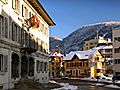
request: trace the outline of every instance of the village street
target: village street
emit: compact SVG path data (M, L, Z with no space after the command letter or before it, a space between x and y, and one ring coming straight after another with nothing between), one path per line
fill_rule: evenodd
M71 79L69 80L55 79L50 80L48 84L41 84L36 82L32 80L27 79L23 79L25 80L22 80L18 83L14 89L10 89L13 90L119 90L119 88L116 88L112 86L112 89L111 87L107 87L111 85L113 84L105 84L93 82L89 82L80 80L75 80Z

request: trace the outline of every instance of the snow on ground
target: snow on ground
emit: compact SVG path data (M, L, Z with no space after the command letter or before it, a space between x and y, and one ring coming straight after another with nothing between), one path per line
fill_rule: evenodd
M59 83L62 87L63 85L63 87L55 89L51 89L54 90L70 90L68 89L73 90L77 90L77 86L73 85L71 85L68 83Z
M86 78L79 78L82 80L93 81L97 81L97 79L93 78L93 79L90 77Z
M81 78L81 80L93 81L97 81L97 79L95 78L87 77L89 78ZM103 79L98 79L98 83L99 82L103 82L112 83L112 81L111 80Z
M119 83L120 85L120 81L116 81L115 83Z
M94 84L97 86L104 86L106 84L99 83Z
M49 81L52 83L56 83L60 85L61 86L63 86L61 88L51 89L52 90L70 90L68 89L73 90L77 90L78 88L78 87L74 85L70 85L69 83L60 83L53 81ZM98 81L99 83L94 84L97 86L102 86L111 88L115 88L120 89L120 87L116 85L111 84L109 85L103 84L103 82L112 83L112 81L110 80L103 79L99 79ZM94 78L93 80L90 76L89 78L81 78L81 80L93 81L97 81L98 80ZM116 83L120 83L120 81L116 81Z
M119 87L116 85L110 84L112 85L107 85L104 87L116 88L116 89L120 89L120 87Z
M99 79L98 81L99 83L94 84L97 86L102 86L112 88L120 89L120 87L116 85L111 84L109 85L102 84L104 83L102 82L113 83L112 80L103 79ZM89 78L81 78L81 80L93 81L97 81L97 79L93 78L93 80L90 76ZM115 81L115 83L119 83L120 85L120 81Z
M57 85L57 82L55 81L49 80L50 83L56 83Z
M68 89L73 90L77 90L78 87L74 85L70 85L69 83L58 83L54 81L49 81L49 82L58 84L63 87L59 88L51 89L52 90L70 90Z

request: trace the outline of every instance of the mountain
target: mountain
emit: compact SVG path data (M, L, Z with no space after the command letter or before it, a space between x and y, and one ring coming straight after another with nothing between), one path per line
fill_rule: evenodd
M50 42L49 40L50 47L50 51L51 51L57 48L59 44L60 48L62 46L60 46L62 42L62 39L55 36L52 36L50 37L49 38Z
M98 36L104 36L104 38L111 38L112 40L112 28L116 28L120 27L120 22L104 22L100 23L92 24L84 26L83 26L79 28L73 32L61 41L62 40L52 40L52 42L50 38L50 50L51 50L55 49L58 44L61 49L63 54L65 51L65 53L69 53L71 51L81 50L83 46L84 42L84 41L96 38L97 37L97 33L96 33L98 30Z

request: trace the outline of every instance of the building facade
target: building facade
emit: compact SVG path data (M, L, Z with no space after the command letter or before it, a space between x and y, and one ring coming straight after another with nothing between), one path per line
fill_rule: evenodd
M64 72L64 76L66 76L72 78L77 78L90 77L90 67L88 65L88 59L81 59L75 54L72 58L68 60L67 59L65 60L64 58L63 62Z
M13 88L16 82L22 78L23 77L32 78L37 81L41 83L47 83L48 81L48 72L49 54L48 56L49 48L49 32L50 26L56 25L55 24L47 13L42 6L38 0L0 0L0 89L6 89Z
M57 77L61 77L62 75L62 66L63 68L62 63L63 56L60 52L60 49L58 49L58 51L55 50L51 52L50 56L49 65L49 76L52 78Z
M63 63L65 73L63 73L67 76L78 78L81 77L93 77L95 78L97 76L103 76L104 73L105 75L103 68L104 67L102 63L104 62L104 58L102 54L101 54L99 50L95 49L90 49L92 50L78 51L71 52L63 58L63 61L64 65Z
M114 79L120 80L120 28L114 28L112 31L112 36L113 34L112 38L113 36L113 62L114 60L113 69L113 73L116 78Z
M106 45L106 46L111 44L112 43L110 39L107 39L107 40L103 37L99 36L99 38L98 39L94 38L96 39L91 39L87 41L85 41L83 46L83 50L88 50L93 48L97 46L97 47L102 45Z
M104 61L105 67L103 68L107 70L105 70L106 74L113 74L113 58L112 51L113 47L111 39L104 39L104 37L99 36L99 38L97 39L92 39L88 41L85 41L85 43L83 49L84 50L88 50L92 48L96 48L96 49L100 50L100 51L103 55L105 59L105 63Z
M95 47L100 50L103 55L105 59L104 65L105 63L105 69L107 70L105 70L107 75L113 75L113 55L112 51L113 49L113 45L106 45L108 46L103 46Z
M85 41L83 46L83 50L88 50L94 48L98 43L98 39L90 39L92 40Z

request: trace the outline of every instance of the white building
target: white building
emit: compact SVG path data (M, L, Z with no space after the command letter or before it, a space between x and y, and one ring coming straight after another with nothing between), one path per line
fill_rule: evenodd
M50 26L56 25L55 24L47 13L41 5L39 1L37 0L0 0L0 89L6 89L13 88L16 81L20 80L20 78L24 77L33 78L37 81L41 83L47 83L48 81L48 65L49 59L48 55L49 49L49 32Z
M120 28L115 28L112 30L113 40L113 58L114 62L113 69L114 75L116 78L116 79L120 80Z

